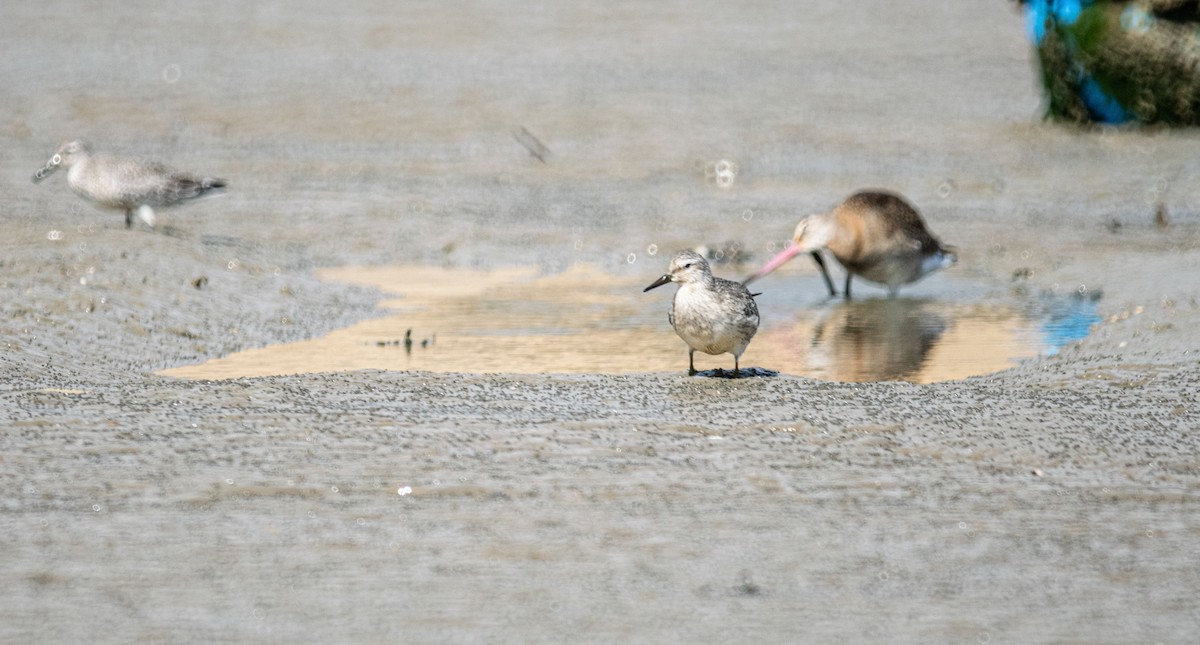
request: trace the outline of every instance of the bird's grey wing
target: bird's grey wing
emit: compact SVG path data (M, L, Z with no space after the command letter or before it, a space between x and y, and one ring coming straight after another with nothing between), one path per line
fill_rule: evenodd
M165 180L161 185L157 196L163 203L171 203L193 198L200 196L205 190L203 179L189 175L178 173L165 178Z
M223 181L199 177L179 171L162 163L132 158L109 158L107 162L112 174L120 186L123 200L132 203L147 203L159 206L164 206L200 196L208 190L225 185Z
M715 278L718 293L722 301L722 309L728 311L736 311L739 306L743 310L743 315L748 316L758 317L759 313L753 294L751 294L746 286L740 283L722 278Z
M737 311L741 313L741 319L735 323L740 328L752 334L756 330L760 320L760 316L756 302L746 287L740 283L721 278L716 278L718 292L722 301L722 310L729 311Z
M138 159L97 155L90 162L91 183L104 186L115 199L130 205L136 205L144 203L161 203L161 196L173 170L161 164Z
M757 319L760 315L756 303L752 298L746 301L743 311L743 315Z

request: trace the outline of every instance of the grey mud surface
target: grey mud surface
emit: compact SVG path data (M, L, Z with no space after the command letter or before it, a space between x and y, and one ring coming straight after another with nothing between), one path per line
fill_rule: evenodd
M6 3L0 10L5 108L0 118L0 485L0 641L7 642L1038 642L1189 642L1200 632L1200 446L1198 401L1200 210L1196 132L1072 130L1043 123L1023 23L1010 2L612 3L525 7L506 2L424 3L209 3L165 11L146 1L92 8L64 2ZM645 250L741 239L760 262L799 219L866 185L904 192L962 257L955 271L1003 298L1100 292L1102 322L1088 339L998 374L933 385L830 383L797 378L701 379L674 372L584 376L361 372L209 382L174 381L151 372L252 347L312 337L379 313L376 292L316 281L316 267L416 263L482 268L534 265L551 274L579 262L652 280L666 263ZM230 179L228 195L159 213L165 231L124 230L121 215L97 211L71 194L60 175L36 187L29 180L61 140L73 138ZM739 164L733 188L705 184L704 165L723 158ZM511 136L522 125L553 151L546 164L531 158ZM1152 225L1156 202L1169 210L1170 228ZM818 278L803 267L770 280Z

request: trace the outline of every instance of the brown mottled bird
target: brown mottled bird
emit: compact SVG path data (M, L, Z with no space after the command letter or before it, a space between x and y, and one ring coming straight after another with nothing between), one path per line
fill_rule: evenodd
M131 228L134 210L152 228L155 224L154 207L169 207L226 186L226 180L192 175L178 171L159 163L132 158L93 154L90 146L84 141L77 140L62 144L48 162L34 174L33 182L39 182L61 166L67 167L67 183L80 196L102 207L125 211L126 228Z
M886 286L890 295L895 296L901 285L911 283L936 270L953 265L957 258L952 249L944 246L929 231L917 211L900 196L882 191L862 191L852 195L829 213L809 215L801 220L796 227L792 245L777 255L743 282L747 284L773 271L800 253L810 253L820 268L831 296L837 294L820 253L826 248L846 270L844 296L849 299L851 279L855 275Z

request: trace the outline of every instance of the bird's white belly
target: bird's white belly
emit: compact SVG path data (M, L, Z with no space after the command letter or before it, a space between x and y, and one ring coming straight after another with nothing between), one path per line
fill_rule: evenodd
M718 315L714 315L715 303L709 303L705 299L684 297L675 302L675 332L693 349L714 355L732 352L738 344L739 336L733 326L728 324Z
M736 337L732 334L725 333L720 329L706 329L684 325L680 325L676 329L677 334L693 349L709 354L716 355L731 352L736 344Z

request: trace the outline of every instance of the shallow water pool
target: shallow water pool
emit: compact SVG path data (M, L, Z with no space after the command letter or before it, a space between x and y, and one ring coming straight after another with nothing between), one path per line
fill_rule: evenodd
M556 275L540 276L532 269L486 271L411 266L407 267L348 267L322 271L323 279L378 288L397 297L382 304L394 312L315 339L243 351L197 365L166 369L159 374L188 379L211 379L369 369L463 372L558 373L687 372L687 348L668 325L666 313L673 289L642 293L644 284L581 266ZM813 279L787 276L755 285L763 321L740 366L829 380L850 381L901 380L922 383L956 379L1003 370L1021 359L1047 354L1086 335L1096 318L1094 301L1030 302L1020 306L971 299L972 287L944 276L938 299L927 295L890 298L859 288L860 298L850 301L824 297L822 286ZM733 367L732 355L712 356L696 353L696 368L701 371Z

